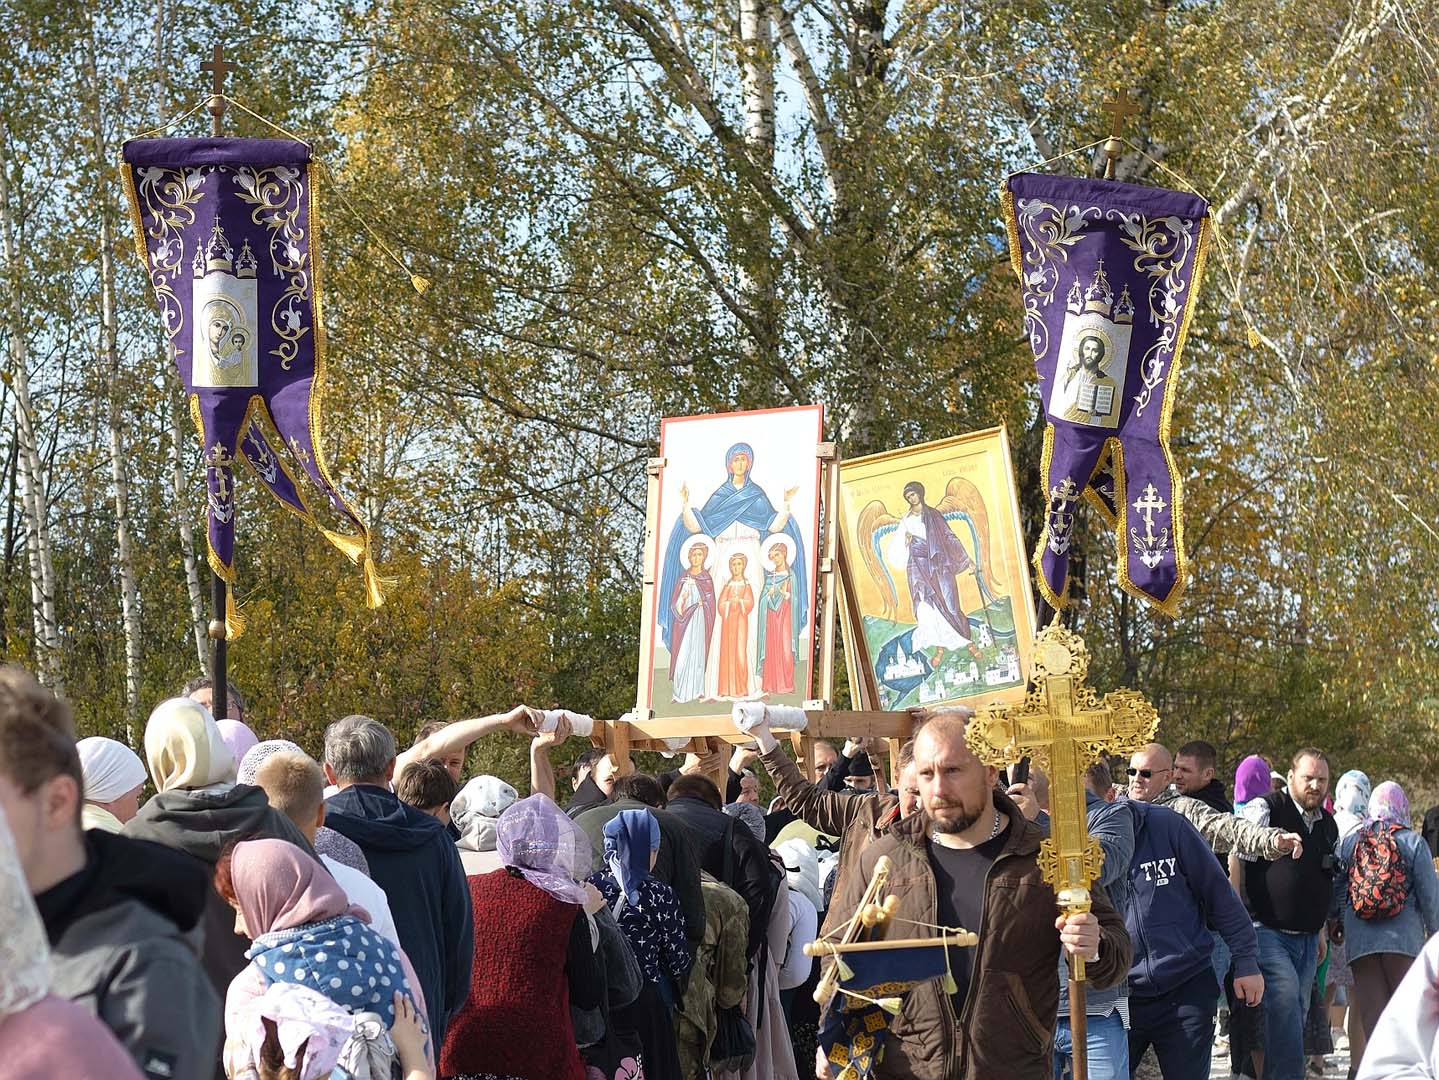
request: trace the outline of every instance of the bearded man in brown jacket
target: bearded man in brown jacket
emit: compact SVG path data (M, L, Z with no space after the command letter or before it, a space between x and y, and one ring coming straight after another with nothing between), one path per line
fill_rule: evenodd
M971 949L951 948L950 961L958 993L946 995L938 978L916 986L893 1021L875 1075L880 1080L1049 1080L1059 990L1054 974L1061 953L1085 957L1087 977L1101 988L1116 985L1128 975L1131 947L1122 919L1096 884L1091 913L1058 917L1053 892L1041 879L1036 859L1044 829L1026 819L1015 802L996 788L996 770L984 766L967 750L963 717L941 713L929 721L914 739L914 767L920 810L901 819L894 804L872 806L850 819L824 933L852 918L879 857L888 856L892 864L887 890L899 899L895 918L874 937L935 935L925 924L963 927L978 932L979 944ZM789 771L767 727L752 731L787 803L797 805L786 790Z

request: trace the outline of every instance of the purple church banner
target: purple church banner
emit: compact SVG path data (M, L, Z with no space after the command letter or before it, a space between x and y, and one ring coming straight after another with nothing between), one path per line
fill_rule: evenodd
M131 211L138 252L148 272L169 342L169 353L179 371L202 443L207 475L208 560L215 573L233 587L235 531L234 464L240 459L282 505L321 531L330 542L363 569L369 606L382 604L388 583L378 575L371 556L371 532L336 489L323 453L321 425L324 411L325 339L320 313L320 258L313 167L308 146L295 140L211 139L135 139L124 145L122 173ZM310 503L317 492L355 532L334 532L320 525ZM240 632L231 593L229 637Z
M1188 574L1183 540L1182 481L1169 447L1170 423L1182 352L1202 275L1212 229L1205 200L1191 194L1102 180L1019 173L1008 180L1002 195L1012 263L1021 283L1026 332L1034 352L1047 422L1042 464L1047 505L1044 526L1034 560L1042 595L1058 610L1067 602L1070 545L1079 501L1083 495L1116 530L1121 586L1171 616L1176 614Z

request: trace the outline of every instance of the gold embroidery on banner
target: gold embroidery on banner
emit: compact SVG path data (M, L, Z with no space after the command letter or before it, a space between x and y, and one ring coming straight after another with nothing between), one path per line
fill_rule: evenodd
M286 280L286 288L274 305L270 317L271 329L280 337L280 344L269 353L278 358L282 369L289 371L298 354L300 341L310 331L303 323L304 303L310 292L310 269L315 263L308 256L305 234L298 222L304 192L299 180L302 170L293 166L276 166L267 170L243 166L233 170L237 198L253 207L250 220L270 230L269 253L273 269Z

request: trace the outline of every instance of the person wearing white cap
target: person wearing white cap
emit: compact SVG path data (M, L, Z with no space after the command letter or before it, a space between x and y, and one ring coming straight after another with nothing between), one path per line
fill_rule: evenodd
M139 796L148 777L145 766L137 754L119 741L103 737L88 737L76 743L84 779L84 801L81 818L83 829L100 829L112 833L119 833L126 822L135 817L139 808Z

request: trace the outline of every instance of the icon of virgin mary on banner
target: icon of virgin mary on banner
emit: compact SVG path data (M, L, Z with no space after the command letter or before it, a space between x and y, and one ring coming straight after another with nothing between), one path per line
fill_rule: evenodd
M1182 479L1170 449L1170 425L1181 357L1203 271L1212 228L1206 202L1197 195L1103 180L1020 174L1008 179L1002 197L1012 263L1021 283L1025 326L1035 357L1047 422L1042 464L1047 506L1043 530L1034 560L1042 596L1058 610L1067 602L1069 553L1078 502L1083 495L1117 531L1120 585L1168 615L1175 616L1187 577L1182 514Z
M702 715L725 711L734 700L760 700L780 704L802 704L809 692L813 611L813 562L816 552L819 470L816 452L822 424L818 405L800 408L668 419L663 423L659 540L657 545L651 706L657 715Z
M240 459L281 504L314 527L363 570L368 604L378 607L391 583L379 576L372 559L370 530L337 490L324 455L321 432L325 403L325 335L321 318L319 225L310 148L297 140L211 139L134 139L124 145L122 174L140 258L148 273L166 331L170 354L182 379L207 465L208 563L231 589L226 636L236 637L242 625L233 604L235 517L233 464ZM354 532L334 532L320 525L310 502L317 493Z

